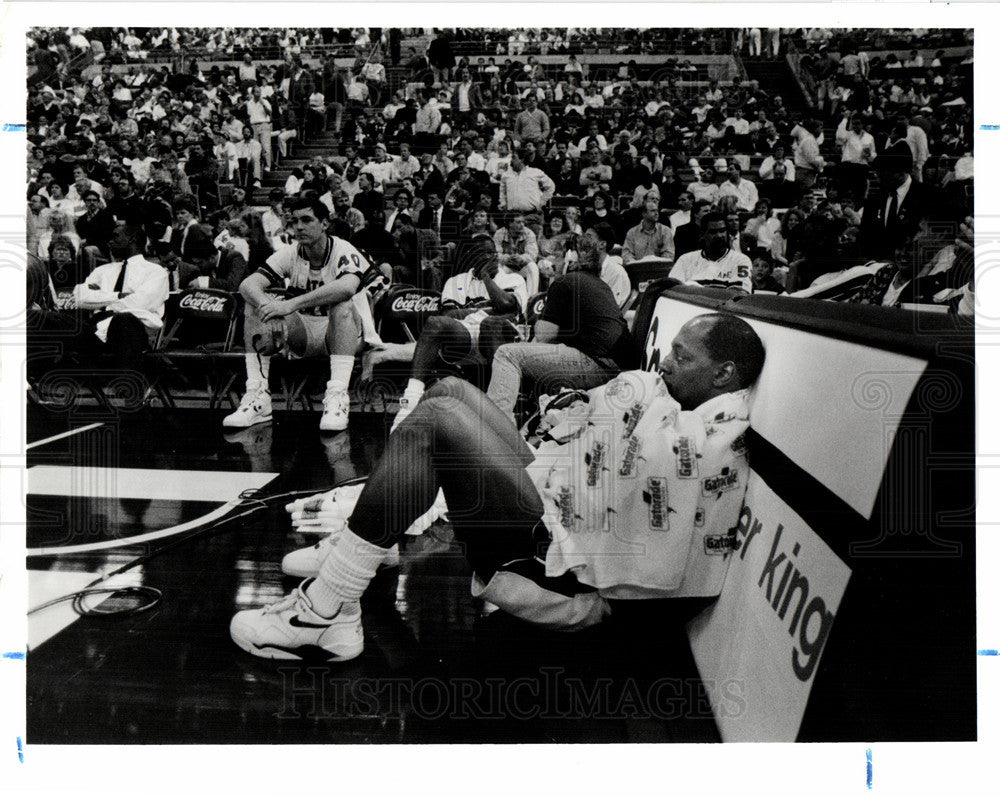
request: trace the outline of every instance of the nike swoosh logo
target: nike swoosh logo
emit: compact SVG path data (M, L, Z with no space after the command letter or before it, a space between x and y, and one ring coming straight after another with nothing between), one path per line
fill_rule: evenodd
M329 623L319 624L314 624L300 620L298 615L293 615L288 621L293 627L308 628L319 628L324 629L329 627Z

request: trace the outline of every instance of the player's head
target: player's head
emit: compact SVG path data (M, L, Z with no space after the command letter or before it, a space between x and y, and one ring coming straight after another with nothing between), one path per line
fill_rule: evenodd
M749 324L737 316L723 313L715 313L695 317L682 326L673 340L670 351L660 364L660 373L670 393L685 410L690 410L717 396L749 387L758 378L764 362L764 348L758 336Z
M712 257L717 257L724 254L729 245L729 234L725 216L721 212L712 211L703 216L700 220L700 224L702 232L702 240L705 251Z
M461 243L456 253L456 273L471 271L477 274L485 267L494 272L498 259L497 251L492 239L487 236L481 236Z
M329 214L327 206L321 202L315 192L307 192L303 195L296 198L289 203L288 208L296 240L303 244L311 244L326 236L327 232Z

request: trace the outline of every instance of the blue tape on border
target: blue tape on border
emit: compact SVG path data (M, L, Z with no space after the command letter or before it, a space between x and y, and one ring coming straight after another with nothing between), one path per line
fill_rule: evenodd
M871 748L866 748L866 785L868 790L872 790L873 773L872 756Z
M979 130L990 131L1000 130L1000 124L981 124Z
M24 661L25 657L25 652L5 652L1 655L3 659L20 660Z
M1000 655L1000 651L993 649L982 649L977 651L977 655L982 656L996 656Z
M23 745L22 740L19 735L16 740L17 741L18 755L19 761L22 765L24 762Z
M2 128L2 132L24 132L26 129L26 125L22 123L3 123Z

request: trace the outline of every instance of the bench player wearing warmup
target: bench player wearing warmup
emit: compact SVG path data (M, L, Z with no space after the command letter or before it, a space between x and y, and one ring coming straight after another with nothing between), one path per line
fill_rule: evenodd
M430 508L442 487L455 533L474 571L473 592L517 617L551 628L581 628L599 622L611 611L606 599L662 598L681 585L694 533L725 533L736 524L749 474L742 436L748 426L747 390L763 368L764 349L754 330L740 318L722 313L693 318L680 329L657 373L630 371L580 396L582 400L558 416L536 451L526 444L506 415L473 386L452 377L437 383L392 436L346 523L313 574L282 601L262 609L241 611L231 620L231 636L242 649L264 658L348 660L363 652L360 597L391 547L410 524Z
M328 209L317 197L307 195L292 201L289 207L296 244L281 248L268 258L265 264L241 283L240 292L246 303L245 333L247 379L245 393L238 408L223 420L224 427L243 428L272 420L272 411L268 380L271 355L282 353L295 358L330 355L330 370L320 427L323 432L347 429L349 406L348 388L356 354L361 344L361 323L352 300L359 293L373 294L385 286L385 279L360 251L348 242L328 234ZM269 288L286 288L293 294L286 299L265 292Z

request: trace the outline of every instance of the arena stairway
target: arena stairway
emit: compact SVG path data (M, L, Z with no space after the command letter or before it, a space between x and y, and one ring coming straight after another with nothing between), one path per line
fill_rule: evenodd
M339 138L331 131L326 131L318 135L313 135L303 144L293 139L289 156L280 159L276 157L274 167L271 171L265 174L262 182L261 197L272 188L283 188L293 168L300 168L319 159L326 160L338 153Z
M759 86L766 86L772 96L776 94L781 96L791 116L795 118L807 112L809 107L797 80L784 57L776 59L758 58L742 58L742 63L750 81L756 81Z

